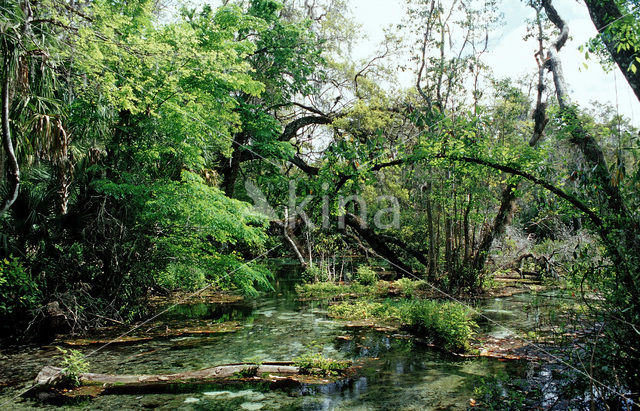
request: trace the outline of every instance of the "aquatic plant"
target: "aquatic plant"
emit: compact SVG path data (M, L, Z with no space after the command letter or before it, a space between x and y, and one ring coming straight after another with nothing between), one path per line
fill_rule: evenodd
M238 377L241 378L250 378L256 376L258 371L259 365L255 365L255 366L248 367L241 370L237 373Z
M344 370L350 366L353 362L346 360L337 360L323 356L322 353L306 353L293 359L295 366L300 367L303 373L326 376L335 376L339 374Z
M81 385L80 380L81 374L89 371L89 363L81 352L77 350L68 350L58 347L56 348L63 354L62 365L62 373L66 381L71 385L76 387Z
M329 276L326 268L319 265L311 265L304 270L301 275L302 279L305 283L309 283L322 282L327 281Z
M469 310L461 304L453 302L444 302L432 300L408 300L400 301L386 300L382 302L374 302L363 300L346 302L329 307L329 315L335 318L351 320L362 319L375 319L385 323L395 323L418 335L432 339L434 343L441 345L447 350L459 352L468 350L470 340L473 335L473 330L476 326Z
M428 287L427 282L423 280L413 280L409 278L400 278L392 283L393 287L397 288L403 296L411 297L415 296L416 292L427 287Z

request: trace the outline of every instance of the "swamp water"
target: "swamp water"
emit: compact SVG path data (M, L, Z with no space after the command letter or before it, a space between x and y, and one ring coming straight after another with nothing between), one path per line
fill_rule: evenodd
M524 361L503 362L488 358L461 359L426 346L404 335L348 327L327 317L325 304L297 301L287 281L275 295L236 304L201 304L177 306L153 326L171 328L232 322L227 332L217 334L181 336L107 347L89 357L91 371L103 373L161 374L192 370L228 363L290 360L311 350L332 358L358 360L362 367L352 379L320 386L311 385L279 390L271 390L248 386L190 385L181 390L163 394L105 395L73 405L61 406L68 409L181 409L185 410L268 409L413 409L418 410L466 409L475 389L483 377L504 373L513 378L523 378L530 374L532 365ZM59 365L61 354L53 345L0 353L0 403L3 409L57 409L61 408L29 398L12 399L14 395L29 386L36 373L46 364ZM512 297L486 300L479 303L479 309L502 324L520 329L536 319L523 309L529 298L526 294ZM481 327L498 338L507 337L510 332L489 322ZM93 351L97 346L79 347L84 354Z

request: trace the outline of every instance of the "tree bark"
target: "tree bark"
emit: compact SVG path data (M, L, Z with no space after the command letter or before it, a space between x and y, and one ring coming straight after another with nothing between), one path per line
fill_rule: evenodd
M232 145L233 151L229 164L223 168L223 181L222 185L226 196L232 198L234 193L235 185L237 178L244 151L243 147L249 138L242 132L234 136Z
M301 252L299 247L296 243L291 236L289 232L290 231L289 226L289 217L288 208L285 207L285 214L283 224L283 235L291 247L299 261L303 269L307 269L308 265Z
M233 152L228 165L222 168L223 181L222 186L227 197L232 197L239 172L241 163L258 158L262 157L249 149L243 149L243 147L251 138L242 131L234 137L233 144ZM321 115L312 115L298 118L286 125L283 131L277 138L278 141L288 141L295 137L299 130L310 125L330 124L333 120L329 116ZM288 161L298 167L304 172L310 175L317 175L319 170L316 168L308 165L296 155Z
M428 181L426 188L426 207L428 223L429 248L428 255L428 278L430 282L435 282L436 278L435 277L437 267L436 248L436 240L434 230L433 214L431 197L432 185L431 181Z
M622 311L610 317L612 324L608 331L626 354L626 369L631 372L627 382L631 390L637 392L639 385L637 375L640 364L640 354L637 347L638 330L636 325L640 314L640 295L638 274L640 245L638 222L625 206L621 193L617 187L613 185L603 152L593 137L585 130L578 117L575 108L571 106L559 60L557 53L561 48L568 35L568 25L558 14L551 0L542 0L542 4L550 20L561 32L553 47L549 49L548 67L552 71L556 85L556 93L563 119L569 126L570 142L581 151L586 162L591 169L596 185L600 186L605 198L604 224L599 225L599 234L606 246L616 270L616 278L620 292L629 294L623 297L627 306ZM603 5L606 1L598 0ZM620 306L612 309L619 310Z
M329 124L333 121L330 117L326 116L304 116L292 121L291 123L287 124L278 139L280 141L288 141L296 136L297 132L302 128L311 125L316 125Z
M3 44L3 53L4 57L2 74L1 99L1 114L2 146L6 154L7 166L7 177L9 188L7 197L3 201L0 207L0 215L5 214L16 200L19 192L20 182L20 170L15 153L11 135L9 120L10 98L10 67L14 52L13 45L8 42L10 41L6 38L2 40Z
M470 233L470 227L469 216L471 209L473 201L473 196L471 192L468 195L467 205L464 210L463 223L464 247L463 263L465 266L469 263L470 255L472 248Z
M585 0L591 18L613 60L618 66L640 102L640 62L636 61L637 52L633 49L618 49L618 45L613 36L607 34L607 30L610 30L612 25L624 17L616 1L612 0ZM635 73L629 69L632 63L638 68Z

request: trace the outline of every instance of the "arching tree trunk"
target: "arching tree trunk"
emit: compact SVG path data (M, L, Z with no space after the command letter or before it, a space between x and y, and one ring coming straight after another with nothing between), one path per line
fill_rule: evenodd
M367 226L366 222L359 217L351 213L345 213L345 223L350 227L362 238L366 241L377 254L392 264L401 277L405 277L413 274L413 270L400 259L395 252L390 249L388 245L388 239L384 239L382 238ZM423 263L425 262L423 258Z

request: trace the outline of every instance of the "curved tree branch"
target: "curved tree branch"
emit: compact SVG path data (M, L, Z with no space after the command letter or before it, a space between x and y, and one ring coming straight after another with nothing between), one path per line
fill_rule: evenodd
M296 136L297 132L302 128L310 125L314 125L329 124L333 121L330 117L322 115L316 116L307 116L301 117L297 119L286 125L282 133L278 138L279 141L288 141L292 138Z
M601 227L603 223L601 218L583 202L565 192L559 188L529 173L516 169L516 168L495 163L490 161L464 156L459 157L451 156L453 157L441 156L441 158L445 158L451 160L476 164L488 167L514 175L522 177L542 187L555 194L559 197L567 201L579 210L586 214L593 223L600 227Z

